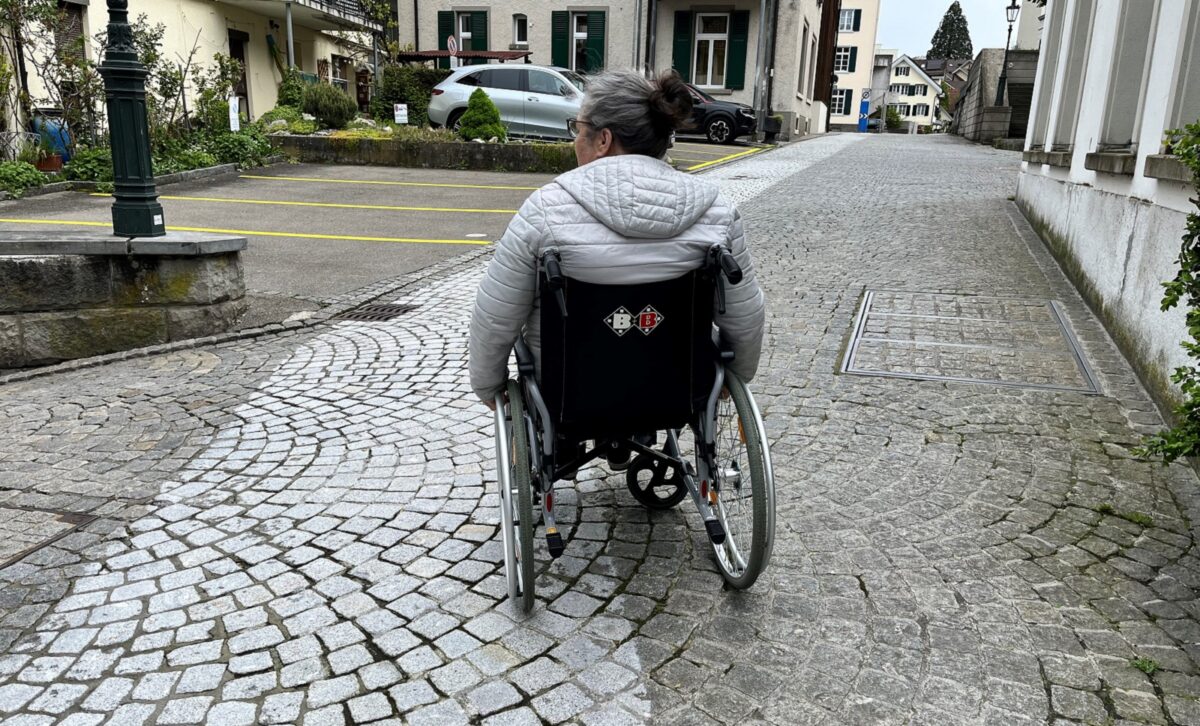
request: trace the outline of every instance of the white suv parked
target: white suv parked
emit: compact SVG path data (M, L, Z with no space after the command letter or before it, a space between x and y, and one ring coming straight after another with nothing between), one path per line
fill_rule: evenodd
M467 66L458 69L434 88L427 115L433 125L455 128L460 117L467 107L469 97L476 88L482 88L496 106L510 135L563 139L571 139L567 129L567 119L578 117L585 82L582 76L563 68L525 64L491 64Z

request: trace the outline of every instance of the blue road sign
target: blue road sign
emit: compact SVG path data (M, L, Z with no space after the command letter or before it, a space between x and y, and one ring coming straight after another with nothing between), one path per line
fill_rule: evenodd
M863 99L860 104L860 111L858 125L858 132L866 132L868 129L868 119L870 111L870 103L869 99Z

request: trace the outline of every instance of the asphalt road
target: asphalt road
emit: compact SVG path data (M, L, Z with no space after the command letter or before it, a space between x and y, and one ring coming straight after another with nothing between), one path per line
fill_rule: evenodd
M219 180L173 185L160 190L168 228L245 235L250 241L243 258L250 308L240 325L251 328L321 307L333 299L367 285L409 273L499 238L526 196L552 179L553 175L303 164L282 164ZM110 196L69 192L0 202L0 231L111 228ZM696 171L758 151L755 147L714 145L680 141L670 153L681 170Z

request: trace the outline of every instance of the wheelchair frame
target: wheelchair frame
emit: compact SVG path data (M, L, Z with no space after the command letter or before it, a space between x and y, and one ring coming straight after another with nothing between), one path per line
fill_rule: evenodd
M681 429L665 429L666 439L661 451L630 436L597 440L572 460L556 464L556 429L537 379L534 355L522 338L515 345L518 377L495 397L496 442L502 516L501 521L508 591L524 611L531 610L534 600L532 533L536 506L544 524L547 547L552 558L562 555L565 545L554 514L554 483L603 455L615 444L638 454L627 472L627 485L639 502L652 509L668 509L690 494L724 577L734 589L750 588L769 561L773 547L775 524L774 480L764 422L747 386L724 368L733 352L723 350L715 364L715 379L702 413L689 423L694 433L696 465L684 458L680 445ZM723 488L730 485L740 495L744 476L734 461L732 468L721 466L717 440L718 416L724 388L736 409L739 439L747 449L754 523L750 553L743 553L730 538ZM667 499L657 500L651 481L649 495L639 495L638 472L653 463L674 473L673 486L683 489ZM709 252L709 265L737 283L742 274L727 249L718 244ZM556 250L548 250L547 275L561 307L566 309L561 286L556 287L552 277L559 274ZM724 312L724 286L717 286L720 311ZM753 458L757 448L757 468Z

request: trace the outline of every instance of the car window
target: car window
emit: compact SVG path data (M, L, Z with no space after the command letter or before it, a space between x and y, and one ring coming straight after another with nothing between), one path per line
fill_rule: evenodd
M488 71L486 78L482 80L482 85L491 88L503 90L521 90L521 69L510 69L496 68Z
M530 92L553 95L563 95L564 85L559 79L548 73L538 71L530 70L528 78Z
M562 75L568 79L571 83L577 87L580 92L585 92L586 81L582 76L572 71L566 70L565 69L559 71Z
M478 86L483 85L481 77L489 71L482 71L477 73L467 74L458 79L457 83L461 85L470 86Z

